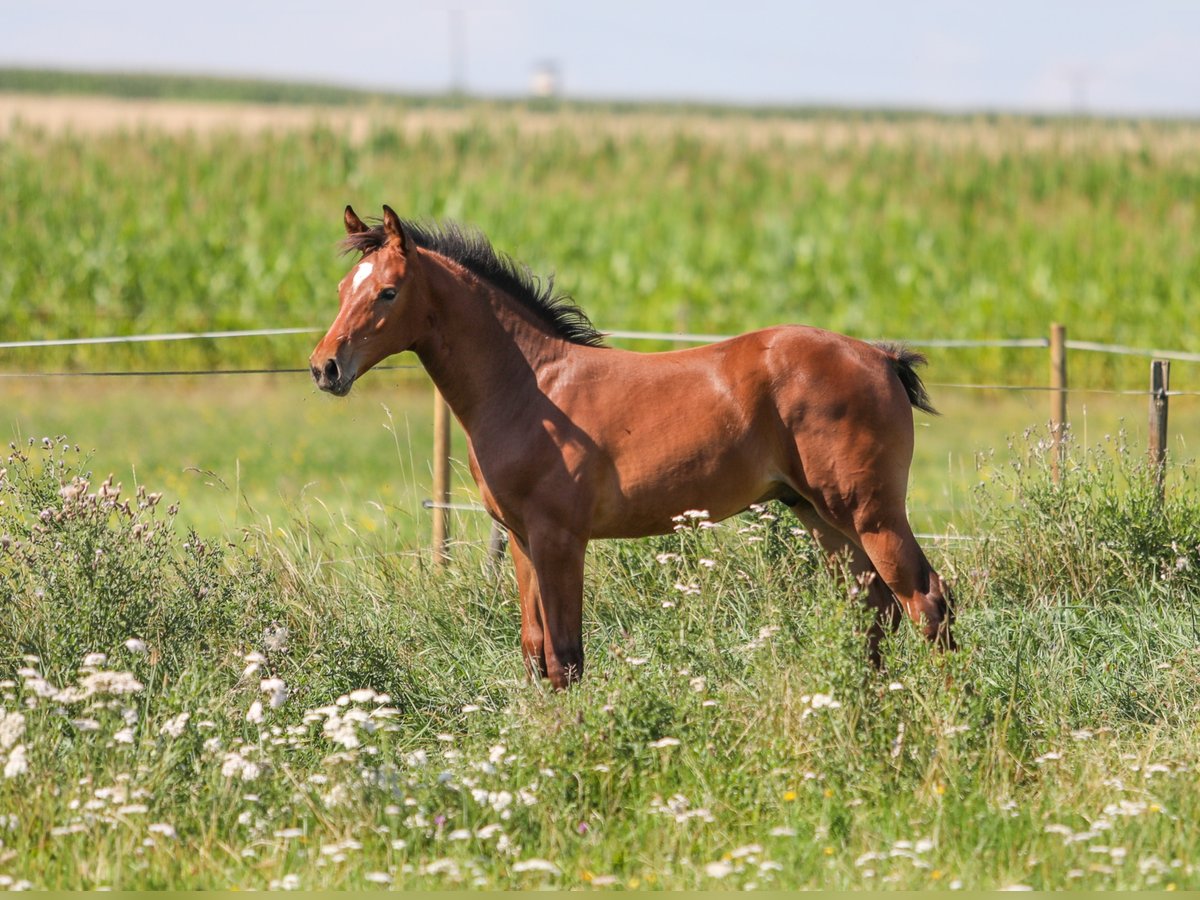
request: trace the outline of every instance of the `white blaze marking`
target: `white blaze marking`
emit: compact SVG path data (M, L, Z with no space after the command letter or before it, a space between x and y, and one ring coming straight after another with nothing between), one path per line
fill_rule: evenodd
M357 289L365 279L369 277L373 270L373 263L365 262L359 265L355 272L352 284L352 289Z

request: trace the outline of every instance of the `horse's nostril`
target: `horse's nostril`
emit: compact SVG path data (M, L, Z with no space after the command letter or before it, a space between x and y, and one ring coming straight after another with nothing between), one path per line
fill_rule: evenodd
M319 384L321 375L321 371L318 367L314 365L310 365L311 374L315 382Z
M324 376L328 383L337 383L339 376L339 368L336 359L331 358L326 363L324 367Z

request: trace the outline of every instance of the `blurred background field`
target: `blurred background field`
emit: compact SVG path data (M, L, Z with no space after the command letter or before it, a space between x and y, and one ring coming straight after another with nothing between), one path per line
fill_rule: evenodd
M250 118L238 129L236 114L203 132L162 133L148 126L87 133L9 121L0 150L0 194L6 261L0 275L3 339L165 331L326 325L336 304L334 288L347 263L333 252L347 201L366 216L385 202L412 218L454 219L479 227L501 248L575 297L602 328L730 333L784 321L801 321L867 338L988 338L1044 336L1051 321L1065 321L1073 338L1196 350L1188 291L1200 275L1196 199L1200 194L1200 128L1189 124L816 114L804 119L726 111L722 116L632 114L583 108L565 112L480 102L449 109L438 119L422 108L378 106L359 112L365 135L346 121L270 130ZM163 346L148 362L295 365L294 343ZM938 378L1040 381L1018 353L995 350L938 358ZM1143 367L1118 358L1090 356L1073 360L1079 382L1098 387L1141 385ZM38 352L37 365L94 365L98 357L76 349L57 356ZM32 356L5 352L4 368L28 365ZM110 347L99 360L123 363Z

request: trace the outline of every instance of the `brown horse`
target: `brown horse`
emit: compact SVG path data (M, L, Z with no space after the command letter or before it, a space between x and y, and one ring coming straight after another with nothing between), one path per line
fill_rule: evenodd
M674 517L687 510L706 510L714 521L775 498L789 506L831 555L843 554L854 574L869 584L868 601L878 612L868 640L875 660L884 626L896 627L901 608L930 640L951 648L948 589L917 543L905 513L905 499L914 438L911 407L934 412L914 367L924 358L901 347L871 344L811 327L781 325L695 349L646 354L610 349L582 311L492 248L484 236L449 225L437 229L402 220L386 205L382 222L370 228L347 206L345 249L362 257L339 284L339 314L310 357L312 376L321 389L343 397L366 371L393 353L414 350L468 435L471 469L489 513L508 530L520 593L522 647L528 671L561 689L583 673L582 603L585 548L589 540L670 533Z

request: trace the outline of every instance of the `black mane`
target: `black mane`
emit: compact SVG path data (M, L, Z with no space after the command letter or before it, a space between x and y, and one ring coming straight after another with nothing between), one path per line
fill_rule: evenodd
M431 225L402 219L405 236L418 246L453 260L477 276L510 295L543 320L559 336L572 343L595 347L605 346L603 334L597 330L583 310L567 295L554 293L553 275L543 281L506 254L497 251L480 231L463 227L454 222ZM357 251L364 255L382 247L387 238L382 223L367 230L349 235L341 242L344 252Z

